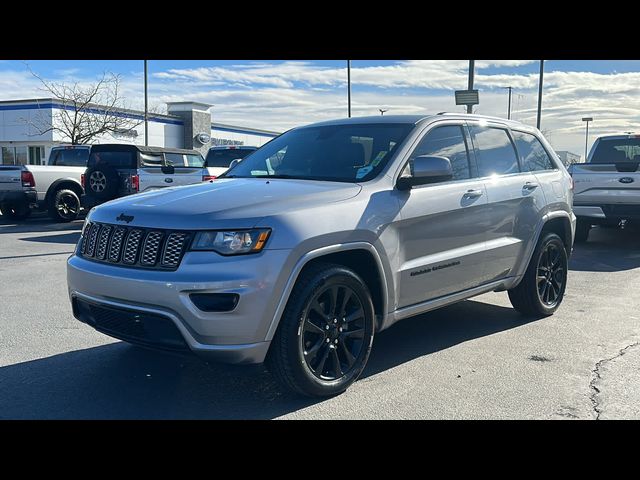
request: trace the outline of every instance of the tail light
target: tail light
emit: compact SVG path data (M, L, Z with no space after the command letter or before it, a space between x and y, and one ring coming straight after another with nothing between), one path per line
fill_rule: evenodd
M33 176L32 172L31 172L27 170L23 170L21 173L21 179L23 188L24 187L35 187L35 180Z
M208 181L212 181L216 179L218 177L211 175L203 175L202 177L202 181L204 182Z
M85 188L85 174L81 174L81 185L84 190Z
M135 174L137 175L131 175L131 185L132 189L136 191L136 192L139 191L139 175Z

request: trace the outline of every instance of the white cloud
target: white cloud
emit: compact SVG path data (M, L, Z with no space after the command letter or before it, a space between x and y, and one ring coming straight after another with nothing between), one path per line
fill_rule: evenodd
M163 107L166 101L195 100L213 104L214 121L278 130L326 119L346 116L346 67L306 61L262 61L221 66L170 70L154 73L150 81L150 99L152 106ZM596 135L633 130L640 120L640 73L624 73L566 72L550 70L545 73L544 82L542 127L555 148L582 153L584 148L584 123L580 120L584 116L594 116L589 132ZM378 108L390 109L388 114L417 113L435 113L441 111L462 111L462 107L454 105L453 90L466 88L468 60L438 61L410 61L381 65L364 65L356 60L352 64L352 108L354 115L379 115ZM514 119L535 125L538 80L537 67L534 73L523 73L519 67L538 64L533 60L477 60L475 85L480 91L480 104L477 108L478 113L506 117L507 92L500 87L513 86L512 115ZM46 96L38 88L40 83L25 71L2 70L0 74L0 89L4 99L32 98ZM142 80L138 71L123 78L123 92L131 108L142 108ZM72 79L81 82L93 81L69 69L62 68L57 71L66 80Z

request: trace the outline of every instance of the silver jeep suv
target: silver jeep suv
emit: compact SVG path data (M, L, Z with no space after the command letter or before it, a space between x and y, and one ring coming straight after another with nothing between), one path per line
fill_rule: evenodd
M384 116L323 122L290 130L253 152L213 183L163 189L108 202L90 211L74 255L68 259L68 287L75 317L99 331L126 341L162 349L190 351L211 358L234 363L259 363L264 361L285 387L306 395L323 396L342 392L364 371L375 334L400 320L486 292L507 290L513 306L526 316L550 316L561 304L567 281L567 263L575 232L571 177L539 131L521 123L473 115L446 114L430 116Z

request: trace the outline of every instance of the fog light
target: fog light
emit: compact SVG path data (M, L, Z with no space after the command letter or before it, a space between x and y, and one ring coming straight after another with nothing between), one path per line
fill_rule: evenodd
M232 310L237 306L239 299L239 295L234 293L193 293L189 295L190 299L198 309L207 312L227 312Z

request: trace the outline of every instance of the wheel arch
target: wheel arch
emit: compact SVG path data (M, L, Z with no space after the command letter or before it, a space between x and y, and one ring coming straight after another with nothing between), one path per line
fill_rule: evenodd
M519 284L532 258L539 241L546 232L552 232L558 234L562 240L567 250L567 255L570 256L572 250L573 242L572 226L570 213L563 210L546 213L541 219L536 229L534 239L529 246L525 256L526 262L522 262L522 264L518 270L516 277L516 281L500 290L504 290L514 288Z
M388 301L388 285L387 278L381 258L377 250L372 244L365 242L355 242L353 243L327 246L309 252L299 259L290 275L273 317L265 339L269 341L273 339L281 318L294 286L303 271L308 268L318 263L332 263L342 265L351 269L361 277L371 292L376 320L376 330L380 329L383 324L387 309Z
M79 181L73 178L60 178L53 182L49 187L45 196L45 204L49 205L58 190L64 189L68 189L74 191L78 195L78 199L84 192L82 186Z

